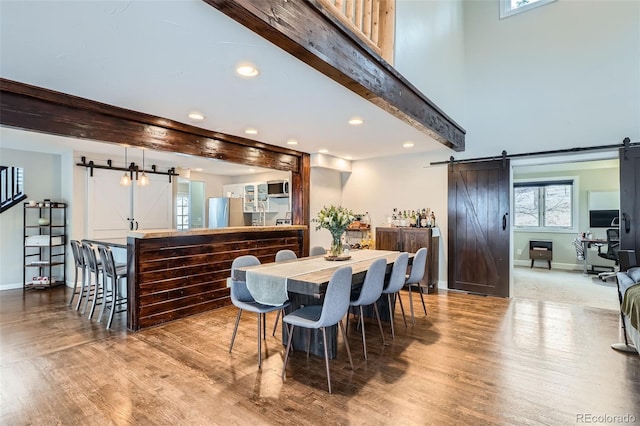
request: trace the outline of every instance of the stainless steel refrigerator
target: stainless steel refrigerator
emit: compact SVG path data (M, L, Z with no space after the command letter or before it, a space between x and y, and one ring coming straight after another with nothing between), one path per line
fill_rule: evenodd
M246 217L243 211L242 198L231 198L221 197L219 198L209 198L208 207L209 207L208 216L208 228L218 228L234 226L241 226L250 225L250 218Z

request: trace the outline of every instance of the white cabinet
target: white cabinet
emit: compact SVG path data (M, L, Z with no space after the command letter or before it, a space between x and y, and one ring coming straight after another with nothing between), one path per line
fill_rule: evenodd
M86 232L87 238L99 239L104 238L124 238L130 230L141 229L173 229L173 196L172 185L166 175L149 175L150 185L143 187L137 187L135 179L130 187L119 186L119 175L110 170L94 169L93 176L89 176L89 169L87 169L88 180L87 185L87 227Z
M243 209L245 213L264 212L269 212L269 206L268 187L265 182L259 182L255 183L243 183Z
M269 207L268 186L265 182L256 184L256 210L259 211L268 212L270 211Z
M256 188L255 184L251 183L243 184L243 192L244 196L243 201L243 212L256 212Z

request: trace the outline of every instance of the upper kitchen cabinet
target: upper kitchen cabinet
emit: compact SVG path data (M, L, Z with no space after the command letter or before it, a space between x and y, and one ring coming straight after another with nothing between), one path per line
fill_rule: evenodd
M245 213L264 212L269 212L269 206L268 187L265 182L259 182L257 183L248 183L242 184L244 196L243 208Z

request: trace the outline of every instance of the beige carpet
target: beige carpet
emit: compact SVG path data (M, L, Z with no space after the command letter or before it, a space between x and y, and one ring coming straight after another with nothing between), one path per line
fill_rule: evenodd
M603 282L594 275L585 276L580 272L576 271L550 270L542 268L532 268L515 266L513 270L514 283L513 290L513 297L572 304L619 311L619 305L616 282L612 279Z

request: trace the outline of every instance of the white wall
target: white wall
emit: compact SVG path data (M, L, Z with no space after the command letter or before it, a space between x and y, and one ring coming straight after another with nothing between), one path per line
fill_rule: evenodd
M342 205L358 212L369 212L374 228L385 223L386 217L392 213L393 207L400 210L429 208L433 210L436 216L436 224L445 235L440 240L440 281L446 279L446 247L447 209L447 166L428 166L428 156L407 154L402 156L356 161L352 163L352 173L345 176L342 197ZM312 189L312 195L316 190L315 184Z
M0 148L0 163L4 166L24 167L24 176L25 192L30 200L39 200L49 199L53 201L60 201L67 202L68 200L62 196L61 185L61 157L57 155L39 153ZM23 284L23 208L20 204L0 214L0 290L11 288L21 288Z
M499 20L499 1L474 0L464 2L465 83L467 150L460 158L499 154L504 148L509 153L516 153L619 143L627 136L636 141L640 139L640 1L588 1L562 0L501 20Z
M343 201L342 191L341 172L334 170L325 168L313 167L310 173L310 183L311 187L310 194L310 216L311 220L315 219L318 213L323 206L337 205L341 205L355 211L358 209L350 203ZM311 222L309 227L310 231L310 248L317 245L329 248L331 241L330 233L325 229L315 230L316 223Z
M455 121L464 127L464 73L463 2L459 0L433 0L427 1L405 0L396 0L396 19L394 67L441 109Z

